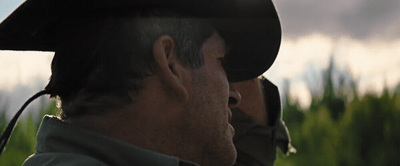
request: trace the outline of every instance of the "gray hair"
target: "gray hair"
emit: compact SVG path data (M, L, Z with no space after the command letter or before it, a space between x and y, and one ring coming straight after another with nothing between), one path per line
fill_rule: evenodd
M131 18L109 17L106 19L84 20L85 29L75 37L66 40L66 44L57 51L52 63L52 74L50 84L46 87L50 92L52 97L58 96L61 101L60 116L63 119L86 114L100 114L107 110L116 109L121 108L133 102L131 95L136 93L143 88L142 82L143 78L152 75L154 71L155 62L153 57L152 47L155 40L162 35L169 35L175 40L178 57L182 64L194 69L201 67L205 63L201 51L201 47L205 40L212 35L214 29L204 20L184 18L165 18L155 17L143 18L139 17Z

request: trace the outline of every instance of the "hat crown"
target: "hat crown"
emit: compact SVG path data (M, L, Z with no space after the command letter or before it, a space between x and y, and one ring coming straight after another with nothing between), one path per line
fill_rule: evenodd
M279 50L281 39L281 29L279 19L273 4L271 0L163 0L27 0L6 19L0 25L0 50L24 50L55 51L59 43L59 32L56 26L67 18L71 19L83 17L96 17L100 15L105 16L111 12L116 13L124 11L141 10L164 9L173 10L180 13L185 13L179 17L194 18L202 18L213 19L213 25L226 41L233 49L232 54L228 56L229 69L227 71L230 81L237 81L249 79L259 76L271 66L275 59ZM169 16L164 13L157 16Z

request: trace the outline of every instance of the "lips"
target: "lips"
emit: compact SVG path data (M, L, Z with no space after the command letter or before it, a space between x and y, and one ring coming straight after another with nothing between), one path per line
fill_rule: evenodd
M232 113L230 109L227 109L228 115L228 122L229 130L231 131L232 137L235 135L235 130L231 124L230 124L232 120Z
M228 122L230 123L232 120L232 112L229 108L227 112L228 112Z
M233 138L235 134L235 130L231 124L229 122L229 125L228 125L230 129L229 130L231 131L232 137Z

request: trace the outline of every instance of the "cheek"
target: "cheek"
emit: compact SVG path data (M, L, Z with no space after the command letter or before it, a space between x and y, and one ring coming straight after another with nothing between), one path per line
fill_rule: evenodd
M224 74L222 78L223 78L225 79L221 79L220 78L219 83L221 94L222 99L227 103L225 104L227 104L229 96L229 84L225 74Z
M229 92L229 87L225 80L218 79L214 80L216 81L210 82L210 86L212 86L212 91L206 92L209 93L209 94L213 101L212 101L217 107L218 105L218 109L225 109L225 106L228 106Z
M215 71L211 72L210 77L208 78L210 78L209 82L210 84L217 93L218 96L224 98L228 98L229 94L229 83L227 77L225 73L225 71L221 70L213 70Z

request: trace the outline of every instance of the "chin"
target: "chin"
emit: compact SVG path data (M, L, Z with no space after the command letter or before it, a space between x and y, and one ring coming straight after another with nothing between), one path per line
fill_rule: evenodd
M232 157L232 161L231 159L230 165L236 164L234 163L236 162L237 152L235 146L233 146Z
M237 155L237 152L233 142L232 138L229 137L227 141L227 143L224 152L221 154L224 156L220 156L221 158L221 165L227 165L231 166L235 163Z
M235 163L237 155L237 152L232 140L233 139L228 139L227 141L221 142L217 145L217 147L210 149L208 149L209 153L207 153L207 157L203 155L203 161L198 163L202 166L231 166Z
M227 165L231 166L235 163L237 155L237 152L235 146L233 142L233 138L235 131L232 126L228 123L228 129L226 137L226 142L227 142L225 151L224 156L224 161L226 161L227 162L222 165Z

